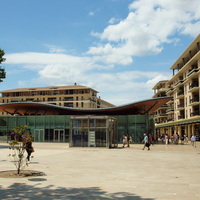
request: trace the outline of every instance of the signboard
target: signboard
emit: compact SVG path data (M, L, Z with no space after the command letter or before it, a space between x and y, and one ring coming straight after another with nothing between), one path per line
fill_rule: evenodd
M88 147L96 147L95 138L95 131L89 131L89 132L88 136L89 134L88 141Z

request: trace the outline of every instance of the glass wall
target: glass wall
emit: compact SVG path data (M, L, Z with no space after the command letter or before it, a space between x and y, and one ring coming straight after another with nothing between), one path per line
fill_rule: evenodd
M73 117L71 118L70 137L70 147L108 147L108 148L112 147L116 147L118 142L117 141L116 119L112 117L98 116L84 116L80 117Z
M133 143L141 143L141 142L143 139L143 134L146 133L150 133L150 130L153 128L149 126L149 121L152 117L147 116L143 115L125 115L123 116L114 116L117 118L118 124L118 140L121 144L122 142L122 136L126 134L127 134L130 136L132 136Z
M109 126L109 135L111 135L113 141L111 143L115 143L114 139L115 140L120 143L122 142L122 135L127 134L132 135L134 143L141 143L144 132L148 133L153 130L152 123L147 123L153 118L149 116L139 115L127 115L122 116L108 116L117 120L116 128L111 122L108 126L105 119L90 119L90 122L86 119L78 119L73 122L73 136L76 140L76 145L80 146L88 146L89 136L92 140L93 131L95 131L95 137L96 145L101 146L106 146L106 131ZM4 116L0 116L0 140L5 140L10 133L13 128L18 125L28 125L31 132L34 136L36 142L69 142L70 124L70 120L71 116ZM116 139L113 131L117 132L118 137ZM90 127L89 131L83 127ZM80 122L83 125L80 128Z

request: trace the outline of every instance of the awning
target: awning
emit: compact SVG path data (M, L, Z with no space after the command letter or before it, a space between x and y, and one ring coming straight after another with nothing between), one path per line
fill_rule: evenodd
M0 112L6 112L12 115L16 114L23 115L146 115L146 114L150 115L161 106L173 98L171 97L161 97L157 98L154 98L136 102L120 106L114 107L105 108L85 109L78 108L64 107L45 103L31 102L19 102L3 104L0 105Z

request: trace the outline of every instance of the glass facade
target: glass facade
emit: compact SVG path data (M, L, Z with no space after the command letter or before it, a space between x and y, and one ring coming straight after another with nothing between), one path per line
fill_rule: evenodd
M72 117L71 120L70 135L70 139L69 144L70 142L70 147L108 147L106 148L116 147L118 143L117 138L117 122L116 118L105 116L84 116L80 117Z
M112 133L116 128L117 137L115 137L120 144L122 141L122 135L127 134L132 135L134 143L141 143L143 137L143 133L150 133L154 130L153 123L148 123L152 120L152 116L142 115L129 115L111 116L107 116L107 118L113 118L117 120L115 125L111 123L108 125L103 118L105 116L101 116L98 120L92 119L88 121L87 119L82 119L72 120L74 124L70 124L71 117L73 116L63 115L53 116L0 116L0 140L6 140L10 133L12 129L19 125L28 125L30 130L34 137L34 142L69 142L70 128L73 129L73 137L76 138L77 145L84 146L88 146L89 137L92 141L92 136L95 130L95 136L96 146L106 146L106 131L109 129ZM83 125L80 129L80 122ZM87 131L89 126L89 132ZM114 141L110 142L114 144Z

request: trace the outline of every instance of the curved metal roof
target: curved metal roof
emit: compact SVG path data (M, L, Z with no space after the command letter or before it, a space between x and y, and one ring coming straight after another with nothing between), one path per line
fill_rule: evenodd
M57 106L56 105L34 102L22 102L14 103L0 104L0 112L7 112L12 115L16 114L23 115L140 115L151 114L161 106L170 100L173 97L162 97L158 98L154 98L136 102L120 106L114 107L105 108L87 109L74 108Z

